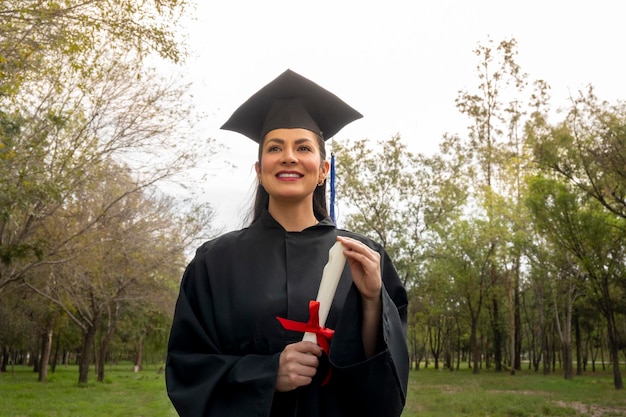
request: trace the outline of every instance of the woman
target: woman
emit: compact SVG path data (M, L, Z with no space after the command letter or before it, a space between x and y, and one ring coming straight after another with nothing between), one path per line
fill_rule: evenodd
M329 167L326 157L324 140L361 115L333 94L289 69L251 97L232 116L222 128L240 132L259 144L258 160L255 166L259 182L251 226L228 233L202 245L184 272L169 342L166 375L168 394L180 416L399 416L404 406L409 366L405 337L407 297L391 261L381 246L368 238L337 228L326 214L325 182ZM306 324L314 314L308 303L316 297L329 249L337 241L343 244L346 261L325 326L335 331L326 352L316 343L302 340L302 333L285 328L278 317Z

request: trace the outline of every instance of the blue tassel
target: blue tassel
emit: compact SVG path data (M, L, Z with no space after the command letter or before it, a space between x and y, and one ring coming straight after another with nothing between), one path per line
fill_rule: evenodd
M336 192L335 191L335 160L334 153L331 153L330 177L330 216L332 221L336 224L335 207L335 196Z

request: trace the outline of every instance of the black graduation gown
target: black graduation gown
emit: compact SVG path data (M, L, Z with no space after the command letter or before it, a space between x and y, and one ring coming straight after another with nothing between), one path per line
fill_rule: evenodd
M380 245L365 237L336 228L329 218L301 232L287 232L266 211L248 228L225 234L202 245L186 269L182 280L169 341L165 375L168 394L180 417L281 416L316 417L364 416L391 417L400 415L405 402L409 363L405 337L407 296L390 259ZM346 263L326 324L335 331L328 357L324 357L312 384L286 393L274 392L280 354L286 345L302 340L302 333L285 330L276 317L305 322L309 320L309 300L315 300L330 247L335 243L337 235L349 236L360 240L381 254L381 272L383 281L381 334L378 353L371 358L365 359L361 337L361 300ZM330 381L324 385L320 383L331 367Z

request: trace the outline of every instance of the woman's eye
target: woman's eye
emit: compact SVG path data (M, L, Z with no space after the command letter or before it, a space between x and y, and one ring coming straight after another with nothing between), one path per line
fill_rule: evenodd
M311 147L304 145L302 146L300 146L299 149L301 151L311 151Z
M280 150L280 148L279 147L274 145L275 146L271 146L267 148L267 152L275 152Z

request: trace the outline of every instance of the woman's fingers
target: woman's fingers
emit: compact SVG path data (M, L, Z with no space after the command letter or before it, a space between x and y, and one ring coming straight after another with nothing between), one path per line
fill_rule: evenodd
M314 343L305 341L292 344L286 346L280 356L278 372L276 384L276 390L280 392L290 391L298 387L310 384L316 373L322 351L320 347Z
M380 296L382 284L380 269L380 254L358 240L344 236L336 238L347 249L343 252L349 262L354 282L363 297L367 299L374 299Z

